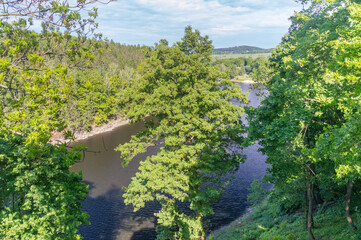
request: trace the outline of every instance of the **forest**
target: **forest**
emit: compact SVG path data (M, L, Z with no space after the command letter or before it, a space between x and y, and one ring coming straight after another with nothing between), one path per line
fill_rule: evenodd
M361 3L357 0L302 0L303 10L290 17L291 26L269 58L241 58L214 60L211 55L214 50L211 40L190 26L185 26L184 37L172 45L164 38L152 47L123 45L104 39L97 31L95 0L70 3L59 0L47 1L2 1L0 18L0 239L82 239L78 229L82 224L91 224L88 213L84 212L82 201L87 197L88 187L82 180L82 173L68 170L81 157L88 147L50 142L54 133L62 133L65 139L74 141L74 131L91 131L92 127L105 124L111 119L129 119L131 124L143 121L146 128L116 148L123 158L122 164L125 168L137 155L146 151L148 147L161 142L160 152L140 162L139 170L128 186L124 188L123 200L137 211L151 201L158 201L161 207L155 215L157 223L157 239L275 239L361 239L361 187L361 77ZM251 186L249 200L257 208L251 218L216 236L211 236L204 226L205 219L214 213L211 203L220 199L231 176L246 159L239 150L256 143L261 146L260 151L267 156L268 171L262 182L255 181ZM264 88L268 91L258 108L247 106L247 96L231 79L246 75L256 82L255 87ZM265 192L262 188L263 182L272 183L272 190ZM41 23L41 31L33 31L34 22ZM248 125L241 121L242 114L246 114ZM244 105L235 105L230 101L238 101Z
M283 214L291 214L303 209L304 232L296 236L292 228L281 237L275 233L268 235L267 231L259 231L256 239L269 239L273 237L280 237L286 239L303 239L307 229L308 239L336 239L360 239L360 213L358 207L360 203L360 126L360 54L358 50L360 42L360 22L361 6L358 1L303 1L309 5L306 9L292 16L292 25L282 41L272 53L270 61L271 77L263 82L269 93L258 108L247 110L250 126L248 130L250 143L257 141L262 146L261 151L267 155L267 162L271 165L265 180L274 183L274 187L267 201L275 203L272 209L275 218ZM331 219L318 222L314 217L314 213L324 212L330 204L339 206ZM334 225L329 223L340 217L341 209L343 221L336 221ZM328 227L327 231L319 231L324 227ZM343 225L342 230L336 225ZM286 225L292 222L283 221Z
M259 57L255 58L249 57L239 57L237 58L221 59L217 59L211 63L213 64L211 65L218 66L221 71L227 73L231 79L240 80L244 79L244 78L248 79L252 79L258 82L264 81L268 79L270 69L269 62L266 57Z
M267 53L271 52L272 49L265 49L257 47L247 46L243 45L245 46L240 46L225 48L218 48L213 50L213 54L224 54L231 53L229 54L246 53Z

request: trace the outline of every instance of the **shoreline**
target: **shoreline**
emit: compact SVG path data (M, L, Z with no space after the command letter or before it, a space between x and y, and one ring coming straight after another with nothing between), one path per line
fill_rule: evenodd
M250 79L244 80L237 80L233 79L231 80L232 82L241 83L251 84L255 84L258 83Z
M245 224L247 224L248 220L247 219L251 214L258 210L263 206L267 205L268 203L268 196L265 197L265 198L258 203L252 206L252 205L247 206L242 214L230 223L226 225L220 227L210 232L205 240L209 240L210 236L214 238L218 237L221 234L233 228L236 228L241 226ZM268 191L274 188L273 187L268 190L266 191Z
M52 144L60 144L72 142L78 142L76 141L84 140L95 135L100 134L111 131L118 127L128 124L129 124L130 121L125 119L115 119L117 120L112 120L110 121L106 124L99 126L92 126L92 129L88 132L86 131L74 132L74 137L75 137L74 141L64 139L62 132L54 132L49 142ZM230 81L237 83L254 84L258 83L254 81L249 79L243 80L237 80L233 79Z
M74 132L75 141L67 140L65 140L61 132L55 132L51 138L50 141L51 144L60 143L58 144L73 142L73 143L82 140L84 140L90 137L107 132L109 132L113 130L118 127L128 124L129 124L130 121L125 119L119 119L115 120L111 120L106 124L99 126L93 126L91 130L92 131L86 132L88 131Z
M257 207L258 206L250 207L252 206L248 206L241 215L230 223L226 225L220 227L210 232L206 238L206 240L209 240L211 235L214 238L219 236L222 233L228 230L229 229L234 228L241 224L242 224L242 220L243 220L249 216L252 212L254 212Z

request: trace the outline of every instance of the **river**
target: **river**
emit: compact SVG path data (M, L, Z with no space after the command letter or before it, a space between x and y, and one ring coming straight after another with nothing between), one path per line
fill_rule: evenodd
M89 149L102 152L96 153L85 152L83 160L75 164L72 168L73 171L82 171L84 182L89 185L89 193L84 203L84 210L90 214L90 219L91 225L82 225L79 229L81 235L87 240L97 240L101 239L110 240L151 240L156 238L155 227L156 220L153 214L159 210L160 206L155 202L147 203L145 207L137 212L133 212L133 207L125 205L122 196L122 187L128 185L138 169L139 162L147 156L156 153L158 149L156 147L150 148L147 152L136 157L127 167L123 168L121 165L120 153L113 150L116 146L129 140L131 136L143 128L143 124L139 123L134 125L124 125L117 128L112 131L93 136L85 140L79 141L79 144L85 144ZM235 174L234 179L226 188L225 193L219 202L213 204L215 214L209 218L209 222L207 225L207 230L213 230L238 218L245 210L247 206L247 190L254 179L260 179L264 176L267 166L265 162L265 157L261 153L257 152L258 146L254 145L244 149L243 153L247 156L247 160L243 163ZM258 90L249 91L250 84L246 83L240 83L242 90L249 93L250 105L255 107L259 105L258 95L257 97Z

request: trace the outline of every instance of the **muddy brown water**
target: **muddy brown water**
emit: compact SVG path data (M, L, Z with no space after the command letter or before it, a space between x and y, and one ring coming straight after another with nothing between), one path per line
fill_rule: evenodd
M82 171L84 182L89 185L89 194L84 202L84 211L89 212L91 225L84 225L80 226L79 231L85 240L151 240L156 238L155 226L156 220L153 214L161 208L157 202L148 202L145 207L134 213L132 206L128 206L124 204L122 187L128 185L138 169L139 162L148 156L157 153L157 147L150 148L147 152L136 157L127 167L123 168L121 165L120 153L112 150L121 143L128 142L131 136L141 130L144 126L140 123L133 125L124 125L117 128L112 131L93 136L85 140L79 141L79 144L85 144L89 149L103 151L99 153L85 153L84 159L80 162L76 163L72 168L73 171ZM243 154L247 155L247 159L245 163L241 164L239 169L234 175L234 180L226 187L224 195L218 202L213 204L215 214L209 217L207 227L209 231L218 228L231 222L243 214L247 206L247 190L254 179L260 179L264 176L267 166L265 162L265 156L258 152L257 153L258 145L253 145L243 150ZM244 83L239 83L243 91L249 93L250 106L259 106L258 90L249 90L251 85Z

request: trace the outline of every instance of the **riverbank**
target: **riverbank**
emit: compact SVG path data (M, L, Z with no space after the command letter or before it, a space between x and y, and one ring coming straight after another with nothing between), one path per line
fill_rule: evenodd
M229 224L221 227L212 231L211 232L207 238L207 240L215 239L216 238L220 235L226 232L231 229L235 228L241 224L243 220L247 218L251 213L255 211L255 207L247 207L242 215L235 220Z
M84 131L76 132L74 133L75 141L73 142L86 139L95 135L100 134L111 131L118 127L128 124L129 124L129 120L121 119L117 119L115 120L111 120L106 124L99 126L92 126L91 130L89 131ZM71 141L69 140L65 140L62 132L55 132L50 140L50 143L66 143Z
M229 225L222 228L217 232L215 232L211 239L216 240L249 240L254 239L263 240L274 239L283 240L302 239L306 240L309 239L308 233L305 227L305 222L304 213L301 211L289 214L287 214L281 210L280 204L277 202L266 202L266 201L258 205L247 214L247 213ZM349 226L344 215L344 201L340 200L334 204L328 205L326 203L324 207L320 206L314 216L314 221L315 225L313 232L317 239L359 239L358 233ZM353 219L358 219L358 215L357 212L352 214ZM361 223L357 222L359 226Z
M230 81L237 83L242 83L251 84L255 84L258 83L250 79L243 80L239 80L233 79Z

